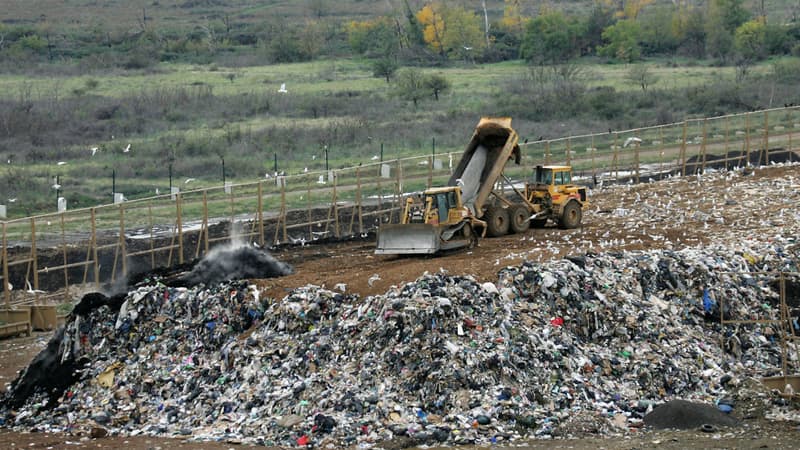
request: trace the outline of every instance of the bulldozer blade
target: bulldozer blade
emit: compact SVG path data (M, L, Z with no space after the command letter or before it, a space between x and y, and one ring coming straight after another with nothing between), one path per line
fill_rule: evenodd
M381 225L378 232L378 239L375 254L433 254L440 250L441 246L441 228L434 225L426 224L388 224L386 225Z

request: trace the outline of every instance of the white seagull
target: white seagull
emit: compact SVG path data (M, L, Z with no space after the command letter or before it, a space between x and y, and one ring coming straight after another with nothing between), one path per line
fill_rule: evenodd
M187 178L184 183L187 184L196 180L195 178Z
M381 279L380 275L376 273L377 274L374 274L367 280L370 287L372 287L375 282L381 280Z
M128 144L124 150L123 151L124 153L128 153L130 151L131 145L132 144Z
M628 137L624 142L623 147L626 147L633 142L633 143L637 143L637 144L642 142L642 139L641 139L637 137Z
M13 203L17 201L17 200L16 196L15 198L9 198L8 201L9 203Z
M282 83L280 89L277 91L280 93L288 93L287 89L286 88L286 83Z
M56 183L55 182L52 186L53 189L57 190L61 189L62 186L60 184Z
M98 147L92 147L91 149L92 153L92 156L96 156L95 155L99 149Z
M68 163L64 162L66 161L61 161L57 162L58 167L59 166L62 166Z

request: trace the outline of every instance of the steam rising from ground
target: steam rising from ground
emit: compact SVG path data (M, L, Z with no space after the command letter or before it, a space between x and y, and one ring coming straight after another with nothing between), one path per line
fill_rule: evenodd
M290 274L294 271L291 266L272 257L267 251L245 244L235 243L229 246L215 247L188 273L179 278L179 284L190 286L202 283L208 285L235 279L264 278L271 278Z

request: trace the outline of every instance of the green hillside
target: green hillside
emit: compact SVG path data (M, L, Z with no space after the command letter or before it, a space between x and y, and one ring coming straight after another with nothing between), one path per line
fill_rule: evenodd
M615 130L800 103L797 31L789 2L766 2L768 21L753 20L761 3L751 5L733 0L715 0L716 10L697 5L681 9L668 2L642 3L637 15L609 3L561 2L542 12L530 2L487 1L486 18L480 1L435 3L429 11L421 1L246 1L242 0L124 1L31 0L5 2L0 12L0 158L0 204L7 203L10 218L55 210L56 181L72 209L110 202L112 187L132 199L165 191L171 181L195 178L198 186L220 185L224 160L227 181L253 181L276 169L290 173L325 169L325 148L330 168L350 166L371 160L383 147L386 158L436 151L460 150L480 115L509 115L524 139L549 139L607 129ZM438 20L457 25L439 36L425 30ZM717 31L708 25L724 19L729 24ZM731 18L713 11L739 11Z

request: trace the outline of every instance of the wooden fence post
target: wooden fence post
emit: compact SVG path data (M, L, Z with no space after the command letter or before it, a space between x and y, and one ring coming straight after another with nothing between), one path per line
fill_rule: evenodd
M10 300L9 277L8 262L7 239L7 225L5 221L2 224L2 258L3 268L2 266L4 284L3 288L6 308L10 309Z
M120 240L122 248L122 275L125 276L127 275L127 247L125 239L125 216L124 203L120 205Z
M396 165L397 169L396 172L395 193L395 197L393 203L393 208L395 209L401 206L402 186L402 175L401 173L402 169L402 165L401 161L398 157L396 160ZM394 210L390 212L390 222L393 222Z
M35 218L30 218L31 226L31 254L32 258L33 278L33 287L35 291L39 290L38 269L38 254L36 242L36 233ZM38 292L35 295L36 300L38 300Z
M663 126L662 126L660 127L659 128L659 155L660 163L659 172L663 174L664 158L665 154L664 145L664 141Z
M593 180L593 182L596 177L596 172L595 153L596 149L595 144L595 136L596 135L592 134L591 139L591 150L590 148L591 156L591 163Z
M433 157L429 155L428 160L428 173L427 184L427 188L430 189L432 185L433 167Z
M96 217L96 212L95 208L91 208L91 242L93 263L94 277L94 281L98 289L100 286L99 263L98 259L97 242Z
M68 264L67 245L65 233L65 214L66 213L62 212L61 217L61 230L63 259L64 269L64 293L65 301L69 301L69 283Z
M686 119L683 123L682 133L682 137L680 150L681 170L681 176L686 176L686 150L687 128L688 124Z
M263 182L259 181L257 190L258 200L257 204L258 212L259 241L259 245L263 248L265 245L264 229L263 216Z
M705 173L706 159L706 152L707 130L707 118L704 118L703 123L703 131L701 147L701 167L702 173Z
M746 160L744 166L747 167L750 165L750 114L748 111L745 115L746 128L745 131L745 148Z
M725 140L724 144L725 164L725 170L728 171L729 149L729 122L730 124L729 116L725 116Z
M207 255L209 251L209 225L208 221L209 217L207 202L207 190L203 190L203 212L202 233L204 248L204 255ZM198 235L198 239L200 238Z
M282 233L284 242L288 242L287 231L287 216L286 193L286 178L285 176L281 178L281 213Z
M178 259L180 265L184 264L183 243L182 213L182 195L179 191L176 196L176 203L177 225L178 251L179 252Z
M618 141L618 133L614 132L613 148L612 169L614 173L615 182L618 182L618 164L619 166L618 157L618 148L619 150Z
M566 165L569 166L571 165L571 137L567 137L566 152Z
M307 191L307 211L308 233L308 239L313 241L313 228L311 223L312 221L312 216L311 207L312 205L311 200L310 177L306 177Z
M151 270L154 270L156 268L155 255L155 246L154 223L152 209L152 201L148 201L148 215L149 221L150 239L150 248L151 266Z
M356 197L358 216L359 230L359 234L363 234L363 219L362 196L362 189L360 173L360 167L356 168L357 182L357 188Z
M545 144L545 156L544 154L545 160L545 165L549 165L550 161L550 142L548 139Z
M766 109L764 112L764 125L763 144L765 160L764 163L765 165L769 165L770 161L769 160L769 127L768 112Z

